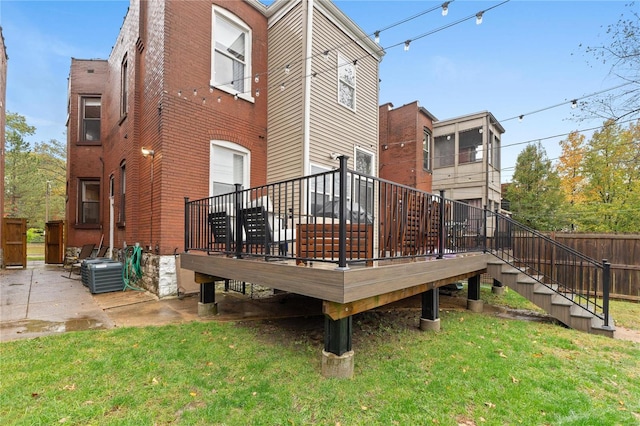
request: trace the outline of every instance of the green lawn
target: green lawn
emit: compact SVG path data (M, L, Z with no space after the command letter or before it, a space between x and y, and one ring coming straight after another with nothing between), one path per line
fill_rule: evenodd
M322 319L285 320L256 323L196 323L158 327L86 331L1 344L0 422L4 424L153 425L178 424L193 425L425 425L640 425L640 344L590 335L547 323L505 319L463 311L443 311L441 332L420 332L417 327L419 312L380 311L362 313L354 317L355 378L349 380L327 379L320 376ZM638 318L639 304L627 304ZM312 322L309 329L300 326L304 321Z
M44 260L45 251L45 247L44 243L27 243L27 260L30 261L40 260Z

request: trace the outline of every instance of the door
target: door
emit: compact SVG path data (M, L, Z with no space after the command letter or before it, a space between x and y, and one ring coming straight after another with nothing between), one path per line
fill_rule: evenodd
M27 220L25 219L13 218L3 218L2 227L3 227L2 231L3 239L2 243L4 255L5 266L21 266L26 269L27 263L27 246L26 242Z
M45 223L45 264L62 264L64 259L64 221L54 221Z

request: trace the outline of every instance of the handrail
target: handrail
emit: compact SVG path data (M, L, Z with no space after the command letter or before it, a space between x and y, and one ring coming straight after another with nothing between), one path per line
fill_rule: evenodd
M609 326L609 298L611 274L609 261L599 262L545 235L495 211L487 213L494 226L494 235L489 240L487 250L492 254L551 289L557 294L581 306L597 317L603 320L605 328ZM602 292L602 298L598 297L600 288Z

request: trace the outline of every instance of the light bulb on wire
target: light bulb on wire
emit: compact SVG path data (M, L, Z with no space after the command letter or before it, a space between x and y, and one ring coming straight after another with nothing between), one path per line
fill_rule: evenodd
M476 13L476 24L478 25L482 24L483 20L483 11Z
M404 51L409 51L411 40L406 40L404 44Z
M447 16L448 14L448 7L450 2L448 1L447 1L442 4L442 16Z
M380 31L375 31L374 35L375 37L375 43L379 44L380 40Z

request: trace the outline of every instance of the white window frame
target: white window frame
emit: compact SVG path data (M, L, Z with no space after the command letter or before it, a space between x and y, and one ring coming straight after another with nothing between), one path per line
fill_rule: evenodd
M213 182L214 172L213 157L215 148L222 148L233 152L243 156L243 174L241 183L244 188L248 188L250 184L251 151L242 146L232 142L220 140L210 140L209 181L209 196L213 196Z
M82 95L80 98L80 134L79 141L84 143L95 144L101 143L102 110L102 100L100 95ZM86 129L87 123L97 123L98 125L98 139L94 140L88 139L86 137L88 133ZM88 106L98 106L100 109L100 117L86 118L86 110ZM97 101L97 105L88 105L88 103Z
M357 69L352 60L347 59L346 57L339 53L338 52L337 59L337 99L339 104L355 112L356 111L357 97ZM353 105L349 105L343 102L342 102L340 94L343 85L353 90ZM353 85L341 77L344 70L351 70L353 74Z
M370 176L377 176L376 169L376 164L375 153L357 146L354 146L354 170L361 173L365 173L358 170L357 163L358 165L358 155L368 155L371 159L371 172L366 174ZM373 211L374 201L373 197L374 183L370 178L361 178L359 176L352 182L360 186L364 183L369 193L367 199L370 205L366 206L367 211ZM355 188L352 189L350 185L348 188L348 199L350 203ZM360 203L360 199L355 201ZM358 182L362 179L364 182Z
M430 130L425 126L423 129L423 170L428 171L432 171L432 165L431 156L432 150L431 146L432 142L432 134ZM426 167L425 167L425 158L426 160Z
M250 102L255 102L252 92L252 34L252 30L246 23L236 16L221 8L212 5L212 19L211 23L212 27L211 52L211 74L210 85L220 90L231 94L236 95L240 98ZM215 58L216 54L215 37L216 31L215 27L216 17L223 19L240 30L245 33L245 44L244 91L240 92L228 84L228 81L217 81L215 73Z

